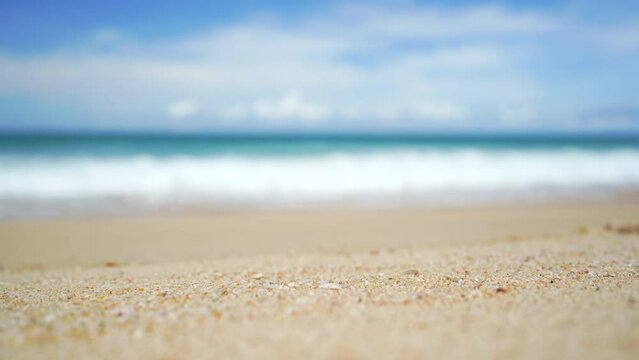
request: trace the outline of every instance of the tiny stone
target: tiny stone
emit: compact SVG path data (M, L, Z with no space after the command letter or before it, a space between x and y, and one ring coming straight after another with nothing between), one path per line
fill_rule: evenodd
M319 287L319 288L324 289L330 289L334 290L341 289L341 287L339 284L323 281L321 281Z
M222 317L222 313L218 310L213 310L212 309L211 314L214 318L219 319Z

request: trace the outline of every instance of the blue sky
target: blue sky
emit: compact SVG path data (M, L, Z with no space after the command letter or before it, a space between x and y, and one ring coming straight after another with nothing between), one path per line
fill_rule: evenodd
M639 2L564 1L514 2L423 2L401 1L380 2L200 1L77 1L0 1L0 129L171 129L185 131L214 130L452 130L523 130L612 131L639 130Z

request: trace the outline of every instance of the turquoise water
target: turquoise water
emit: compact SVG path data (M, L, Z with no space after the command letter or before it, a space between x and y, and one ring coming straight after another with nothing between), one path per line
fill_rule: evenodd
M134 135L4 135L0 136L0 217L10 217L142 212L197 206L214 208L345 205L402 206L407 204L424 206L465 205L478 202L535 200L563 197L604 197L639 188L639 138L631 136L485 135L438 135L424 136L402 135L166 135L156 134Z
M453 149L517 150L560 149L573 148L595 150L606 150L622 148L639 148L639 136L618 134L605 136L529 135L422 135L290 135L174 135L156 134L102 135L94 134L74 135L0 135L0 155L51 156L88 156L105 157L144 154L155 156L191 155L234 154L256 155L265 154L300 155L340 151L362 151L396 149Z

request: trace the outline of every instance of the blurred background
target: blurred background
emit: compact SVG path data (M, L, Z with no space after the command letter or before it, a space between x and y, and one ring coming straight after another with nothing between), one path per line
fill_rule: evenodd
M206 209L335 206L465 205L479 202L613 196L637 190L639 179L639 2L533 1L454 2L380 1L366 2L206 1L60 1L3 1L0 5L0 217L135 213L171 209Z

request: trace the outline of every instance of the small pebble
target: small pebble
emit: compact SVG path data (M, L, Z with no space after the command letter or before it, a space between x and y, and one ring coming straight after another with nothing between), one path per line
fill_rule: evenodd
M319 288L322 289L330 289L334 290L341 289L341 287L339 284L323 281L321 281L319 285Z

